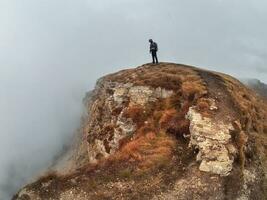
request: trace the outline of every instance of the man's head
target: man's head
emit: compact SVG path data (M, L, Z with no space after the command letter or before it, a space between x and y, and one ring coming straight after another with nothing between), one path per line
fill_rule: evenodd
M150 41L148 42L153 43L153 40L151 39L148 40Z

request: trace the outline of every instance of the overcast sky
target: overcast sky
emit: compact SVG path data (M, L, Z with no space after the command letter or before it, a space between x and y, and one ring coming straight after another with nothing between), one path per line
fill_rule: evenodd
M148 39L152 38L158 43L160 51L158 56L161 61L181 63L198 66L231 74L239 78L257 78L267 83L267 2L263 0L152 0L22 0L0 0L0 175L0 199L7 198L6 194L14 190L47 165L78 126L82 106L81 102L85 92L92 88L96 79L102 75L128 67L134 67L151 61L148 51Z

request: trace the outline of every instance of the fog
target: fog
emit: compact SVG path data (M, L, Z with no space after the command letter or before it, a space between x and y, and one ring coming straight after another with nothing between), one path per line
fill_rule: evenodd
M6 200L23 185L30 181L49 166L55 155L59 153L78 127L81 114L83 109L82 100L85 92L92 89L97 78L105 74L125 68L138 66L151 60L148 50L148 39L153 38L159 45L159 56L160 61L174 62L200 66L209 69L228 73L239 78L256 78L267 83L267 2L263 0L200 0L94 0L0 0L0 200Z

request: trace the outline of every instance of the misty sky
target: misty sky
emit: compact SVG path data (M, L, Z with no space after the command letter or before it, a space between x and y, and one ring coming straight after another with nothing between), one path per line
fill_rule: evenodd
M61 149L63 145L78 126L82 108L82 99L86 91L92 89L96 79L102 75L128 67L138 66L151 60L148 50L148 39L153 38L159 45L159 61L183 63L198 66L231 74L239 78L257 78L267 83L267 2L263 0L152 0L25 0L0 0L0 175L0 200L7 198L7 195L49 164L54 155Z

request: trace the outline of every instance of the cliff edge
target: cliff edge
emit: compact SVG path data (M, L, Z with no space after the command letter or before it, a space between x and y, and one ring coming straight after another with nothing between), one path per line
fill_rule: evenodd
M245 200L259 200L267 198L267 183L266 179L267 167L267 105L265 100L261 98L233 77L220 73L208 71L194 67L170 63L161 63L157 65L146 64L137 68L124 70L105 76L98 80L95 89L87 94L85 101L88 114L82 123L81 132L75 140L75 144L71 150L64 168L58 168L56 172L52 172L42 177L21 189L12 199L17 200L64 200L113 199L151 199L155 200L172 199L186 200L191 199L199 200L212 199L224 200L228 199Z

